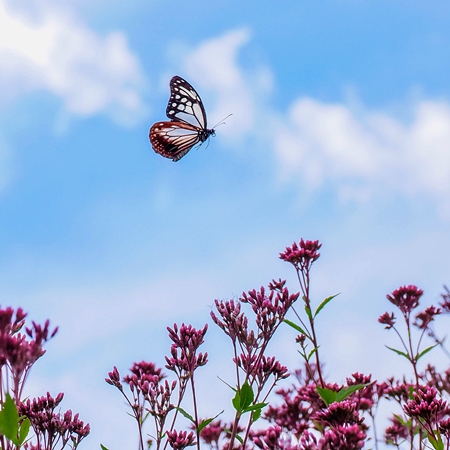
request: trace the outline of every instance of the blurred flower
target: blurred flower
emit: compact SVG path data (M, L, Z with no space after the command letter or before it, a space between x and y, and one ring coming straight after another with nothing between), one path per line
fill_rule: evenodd
M420 297L423 295L423 290L419 289L413 285L403 286L392 292L392 294L386 296L388 300L399 308L405 316L409 313L418 306Z
M418 419L425 428L427 432L432 433L435 425L438 423L441 418L443 412L447 411L447 402L437 397L438 392L434 387L426 386L419 386L416 391L412 393L413 399L409 401L403 407L404 412L410 417Z
M316 413L313 417L313 419L321 422L327 425L334 427L341 425L352 425L354 424L361 425L365 419L359 416L356 403L349 400L345 400L341 402L334 402L325 409Z
M182 450L188 446L192 446L196 444L194 433L191 431L188 435L187 431L178 431L175 430L171 431L167 431L167 439L170 446L175 450Z
M447 286L443 286L445 291L442 295L441 293L442 301L440 304L440 305L444 311L444 312L449 313L450 311L450 291Z
M384 328L388 329L392 328L395 324L395 319L394 313L388 314L390 313L386 312L384 314L379 317L378 322L382 324L384 324L387 326Z
M419 328L420 329L427 329L429 324L433 321L435 316L441 314L441 309L436 307L432 305L432 306L427 307L424 311L419 313L415 316L415 320L413 324Z
M399 420L399 416L395 415L390 419L392 425L386 428L385 433L385 443L398 446L403 440L407 439L409 435L409 431L408 427L404 423Z

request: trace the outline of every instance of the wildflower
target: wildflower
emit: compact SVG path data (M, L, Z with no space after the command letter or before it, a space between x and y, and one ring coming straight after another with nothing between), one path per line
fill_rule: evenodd
M309 240L305 241L301 239L298 245L294 242L291 247L286 248L285 252L280 253L280 259L289 262L294 265L298 269L304 269L309 270L313 262L317 260L320 256L320 252L319 254L318 251L321 247L318 240L314 241Z
M148 410L153 417L158 421L159 427L162 430L165 421L168 414L174 407L171 401L171 396L176 386L176 381L174 381L170 384L166 379L165 382L157 385L151 384L148 387L147 391L144 392L146 400L148 401L150 407Z
M25 402L19 404L19 414L28 417L39 442L46 442L49 448L54 448L59 441L60 448L64 448L69 441L71 445L74 449L90 432L90 428L89 424L84 424L79 418L78 414L72 417L72 411L68 410L63 414L54 412L62 400L65 394L61 393L54 399L48 392L47 395L31 400L29 399Z
M300 443L299 450L319 450L319 448L317 445L317 440L315 436L313 434L306 430L303 434L300 439Z
M405 316L409 315L412 310L418 306L420 297L423 295L423 290L419 289L413 285L403 286L392 292L392 294L386 296L388 300L399 308Z
M255 355L250 356L250 355L241 354L239 358L234 360L237 365L243 369L245 373L251 376L257 380L259 385L263 386L272 374L275 378L275 382L289 377L289 373L287 367L282 365L273 357L267 357L263 355L259 358Z
M269 286L268 294L262 286L259 291L252 290L247 293L243 293L240 299L241 303L247 303L252 307L253 311L256 315L255 321L258 328L261 332L261 338L267 342L270 340L279 324L283 321L289 309L298 298L299 294L290 294L287 288L283 287L282 290L273 289Z
M409 434L409 430L405 423L399 420L398 416L394 415L391 419L392 425L387 428L385 432L385 443L399 446L402 441L408 438Z
M194 433L191 431L188 435L187 431L178 431L175 430L171 431L167 431L167 439L170 446L175 450L182 450L188 446L192 446L196 444Z
M248 319L242 311L241 313L241 306L240 302L234 302L233 300L227 301L220 301L216 299L215 302L216 309L222 320L219 319L213 311L210 314L213 321L231 338L234 343L236 339L240 342L245 342L247 339Z
M14 398L20 400L25 379L31 367L39 358L45 354L44 343L55 336L58 330L57 326L53 331L50 331L50 323L48 319L43 326L32 322L32 327L25 329L25 333L19 333L25 322L26 313L19 307L16 312L9 307L5 309L0 309L0 369L6 365L12 380L12 390Z
M432 306L427 307L424 311L419 313L416 315L415 320L413 324L419 328L420 329L427 329L429 324L433 321L435 316L441 314L441 309L436 307L432 305Z
M319 442L319 448L322 450L357 450L363 448L365 440L367 436L365 432L358 427L358 425L344 426L340 425L336 427L326 431Z
M105 378L105 381L109 384L116 387L121 391L123 391L123 387L121 382L120 381L120 375L116 366L114 366L113 371L109 372L108 375L109 378Z
M379 317L378 322L386 325L385 329L391 329L395 324L395 319L394 313L388 314L386 311L384 314Z
M312 413L317 409L312 406L321 401L314 384L308 386L302 386L295 393L293 389L280 389L275 392L284 399L282 404L278 406L269 405L266 409L264 415L265 419L278 425L298 438L307 430L308 430Z
M441 395L446 394L450 392L450 369L446 369L446 370L442 372L438 372L434 366L428 364L424 372L421 376L424 381L424 383L437 389L437 390Z
M256 432L251 432L251 437L256 446L262 449L277 450L280 448L279 442L282 432L282 428L276 425L270 428Z
M220 420L217 420L212 422L202 429L200 435L203 441L207 444L214 447L214 448L218 448L219 444L219 440L221 436L224 431L225 427Z
M392 377L387 380L388 382L386 386L383 386L383 394L388 398L394 399L399 403L406 403L410 398L410 392L413 387L410 383L406 383L406 381L401 382L398 380L396 380Z
M327 409L318 412L314 415L313 419L321 422L327 425L334 427L341 425L352 425L354 424L361 425L365 419L360 417L356 409L356 403L348 400L343 400L345 401L332 403Z
M439 430L447 439L448 441L450 438L450 418L448 418L439 422Z
M375 402L374 397L376 393L377 389L376 382L371 380L371 375L365 375L358 373L352 374L353 379L347 377L346 381L348 386L355 385L369 385L357 391L352 395L351 399L356 402L358 410L365 411L369 411L373 406Z
M166 375L162 374L162 368L157 368L155 364L151 362L142 361L139 363L134 363L130 370L131 374L124 377L123 381L128 384L133 393L135 389L138 392L143 392L144 394L148 392L150 385L156 385L166 377Z
M427 427L428 432L439 420L442 412L446 410L447 406L447 402L441 399L437 398L437 391L434 387L422 386L417 389L417 391L412 393L413 399L403 406L405 413L410 417L419 419L420 422Z
M18 308L16 312L16 317L13 321L14 312L14 308L8 307L4 309L0 309L0 333L5 333L14 334L18 332L22 328L24 324L24 320L27 315L22 308Z
M207 353L203 354L201 353L197 354L198 347L204 342L203 338L208 328L206 324L202 330L198 330L189 325L181 324L180 330L175 323L173 329L168 327L169 336L174 343L171 345L171 358L166 357L166 368L176 373L180 378L187 379L191 378L196 368L207 364Z

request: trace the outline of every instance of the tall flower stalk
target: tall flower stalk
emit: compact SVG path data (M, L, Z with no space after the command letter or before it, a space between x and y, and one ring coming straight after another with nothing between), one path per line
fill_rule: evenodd
M316 363L315 368L317 372L319 382L322 388L325 386L321 366L319 354L319 346L315 326L315 319L318 313L332 297L327 298L313 314L312 310L312 304L310 296L310 272L313 264L320 256L319 249L322 247L318 240L314 241L301 239L298 245L295 241L291 247L287 247L285 251L280 254L280 259L290 263L294 266L302 294L302 298L309 326L304 322L300 314L293 308L294 312L301 324L301 327L297 326L297 330L301 331L301 336L297 339L302 347L305 360L308 364L310 357L314 354ZM311 342L313 347L312 351L307 356L305 344L305 338Z

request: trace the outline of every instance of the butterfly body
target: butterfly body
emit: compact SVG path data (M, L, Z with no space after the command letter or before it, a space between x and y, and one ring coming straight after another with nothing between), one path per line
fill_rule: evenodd
M204 142L211 136L215 136L215 129L207 129L207 122L206 113L202 102L198 94L192 86L185 80L178 76L174 76L171 80L170 84L171 94L166 111L166 115L172 121L166 121L156 122L151 128L149 134L149 138L154 151L165 157L170 158L174 161L178 161L197 144L201 145Z

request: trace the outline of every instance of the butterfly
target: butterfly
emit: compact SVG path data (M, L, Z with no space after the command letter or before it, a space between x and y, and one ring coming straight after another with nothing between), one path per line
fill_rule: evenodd
M178 76L174 76L170 82L171 95L166 110L166 115L171 121L156 122L151 128L149 132L149 140L155 152L167 158L171 158L174 162L179 160L185 155L197 144L201 145L204 142L211 136L215 136L215 129L207 129L207 119L205 110L201 98L193 87L185 80Z

